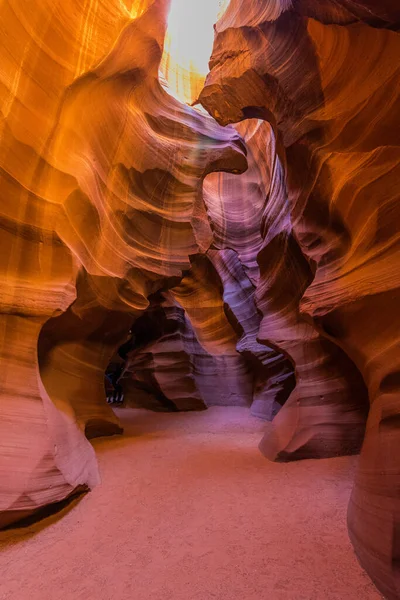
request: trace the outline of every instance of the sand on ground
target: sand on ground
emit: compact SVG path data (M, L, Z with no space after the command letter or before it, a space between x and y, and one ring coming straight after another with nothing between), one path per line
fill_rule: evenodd
M382 598L358 563L347 535L346 513L357 457L302 461L285 464L271 463L260 454L257 446L268 424L251 416L246 408L214 407L205 412L164 414L132 409L117 409L125 428L125 436L94 440L102 478L101 485L57 514L27 527L0 532L0 600L377 600Z

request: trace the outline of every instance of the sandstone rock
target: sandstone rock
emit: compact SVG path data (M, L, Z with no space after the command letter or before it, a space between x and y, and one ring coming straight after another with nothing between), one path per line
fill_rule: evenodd
M6 60L1 71L3 116L1 154L1 287L1 338L0 511L3 523L65 497L82 486L92 487L99 479L94 453L83 432L94 435L118 430L117 421L105 403L103 381L105 367L135 318L148 306L147 297L158 289L173 284L190 265L189 256L207 248L212 238L202 198L203 176L217 169L244 171L246 162L239 136L233 129L222 129L210 118L183 105L167 94L158 81L168 3L157 0L135 20L122 3L112 2L99 8L80 6L73 10L63 3L34 2L30 4L31 23L19 2L7 2L2 8L2 54Z
M0 525L8 524L44 506L93 487L99 480L95 455L87 437L120 432L118 421L104 400L104 369L132 326L147 333L129 356L124 379L149 407L179 410L202 409L212 404L244 404L262 418L274 418L272 432L261 441L261 450L270 458L284 460L357 452L362 442L368 409L367 428L349 511L349 531L359 559L386 598L399 599L400 464L398 458L400 409L399 316L399 103L400 10L395 0L233 0L217 26L210 71L199 99L214 119L175 100L159 82L169 0L76 4L31 0L29 15L18 0L7 0L1 5L0 70L2 118L0 154L1 226L0 359Z
M257 289L258 304L265 316L260 329L260 341L275 342L296 360L297 387L274 422L277 434L283 432L277 448L284 446L299 426L299 400L292 410L292 400L305 383L309 415L303 422L318 431L324 421L330 434L349 438L348 426L361 406L352 390L356 372L343 352L355 363L367 385L371 405L361 458L349 512L349 529L359 559L386 598L399 598L397 533L399 518L398 482L400 469L396 455L398 411L397 311L399 282L399 211L397 202L399 179L399 64L396 58L400 52L398 3L388 0L318 2L299 0L295 2L253 2L250 10L239 2L233 2L218 26L210 72L200 101L223 124L256 117L270 121L277 142L276 163L281 162L281 174L276 176L283 189L270 194L269 201L277 215L286 205L286 215L273 218L271 209L267 209L264 231L265 244L259 255L260 283ZM318 386L306 389L316 365ZM320 391L320 384L328 393L319 401L308 394ZM325 433L314 448L317 454L325 437ZM270 440L262 443L270 454ZM284 429L280 428L286 413L288 417ZM347 402L353 416L346 417Z

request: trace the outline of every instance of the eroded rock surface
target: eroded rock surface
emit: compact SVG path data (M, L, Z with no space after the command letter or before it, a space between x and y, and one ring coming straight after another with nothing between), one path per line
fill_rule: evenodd
M270 177L268 148L271 138L270 125L255 119L235 127L246 145L248 169L241 177L228 173L212 173L204 179L204 198L213 234L213 245L205 255L199 255L191 260L191 268L179 286L173 288L170 293L181 308L166 308L165 298L162 305L164 312L158 309L137 322L134 329L147 319L147 329L152 331L150 343L137 342L127 369L132 375L129 382L124 377L124 386L133 402L133 384L139 405L149 405L149 398L144 393L144 378L147 382L146 391L152 394L151 404L168 409L168 399L188 409L198 407L197 401L187 399L187 368L195 380L197 392L196 399L201 398L204 405L251 405L252 414L271 421L286 400L294 386L293 367L288 357L257 341L261 319L255 303L256 288L259 278L257 255L263 243L260 226L262 220ZM164 337L164 319L176 326L180 339ZM163 385L160 386L160 368L163 372ZM166 360L169 350L171 359ZM140 372L141 384L137 381Z
M274 422L280 449L301 430L302 421L317 432L323 424L339 440L352 439L348 424L354 421L362 394L351 361L356 365L368 388L370 407L365 439L349 511L349 529L358 557L386 598L400 597L398 566L399 493L400 464L396 452L400 437L399 420L398 336L399 242L399 89L400 11L397 2L355 1L318 2L299 0L295 2L252 2L250 8L235 0L218 24L210 72L200 100L223 125L256 116L270 122L276 139L276 165L281 164L281 172L276 178L283 190L270 193L263 227L264 245L259 255L260 283L257 289L258 305L264 315L259 338L287 350L296 364L297 387ZM326 437L325 433L314 447L318 453ZM262 447L271 453L271 440L264 440ZM319 411L327 411L324 421L318 419ZM315 373L317 385L309 387ZM322 398L313 394L323 388Z
M74 490L93 486L99 479L94 453L83 432L93 435L116 431L119 425L104 400L104 371L117 346L123 341L131 323L148 305L147 297L159 289L174 284L190 266L189 256L207 248L211 242L211 233L202 197L203 176L218 169L243 171L247 164L237 132L219 127L214 120L174 100L159 84L158 76L168 3L157 0L135 20L120 1L99 7L69 9L62 3L30 3L31 22L18 2L7 2L2 8L2 26L17 38L3 33L1 45L5 62L2 70L1 217L2 236L1 325L0 510L3 524L49 503L63 499Z
M261 449L269 458L283 460L358 452L367 426L349 513L349 529L359 559L387 599L399 599L400 464L397 457L400 440L399 267L399 209L400 151L399 102L400 10L395 0L233 0L217 25L210 71L199 99L214 119L172 98L159 82L168 0L75 4L33 0L28 13L18 0L7 0L1 5L1 66L0 225L1 229L0 356L0 524L5 524L99 482L96 458L87 437L120 432L119 423L104 398L104 370L132 326L141 342L130 352L124 375L133 399L156 409L201 410L212 404L248 405L254 414L273 420L272 433L262 439Z

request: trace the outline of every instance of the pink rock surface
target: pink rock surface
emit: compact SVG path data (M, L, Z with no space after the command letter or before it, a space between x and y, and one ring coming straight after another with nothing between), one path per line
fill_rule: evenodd
M2 523L67 496L76 488L95 485L99 478L94 452L84 434L110 433L119 427L104 399L104 369L135 318L148 304L147 297L190 267L189 256L210 245L211 233L202 199L202 180L206 174L219 169L243 171L247 165L237 132L221 128L214 120L179 103L164 91L158 80L168 3L158 0L138 18L133 20L120 2L112 2L106 13L102 7L92 12L91 31L100 38L95 54L88 52L87 27L79 29L86 10L82 5L80 22L74 10L65 12L59 3L49 8L36 1L29 7L36 18L21 33L21 47L9 53L10 36L2 33L3 54L7 59L2 75L6 93L6 118L2 127L1 187L4 200L1 207L2 238L1 308L0 509ZM2 6L4 30L20 31L27 17L16 2Z
M284 349L287 343L296 363L297 387L274 422L280 448L307 422L318 431L324 422L334 424L338 442L357 412L357 394L353 393L354 373L347 378L348 368L341 368L345 352L357 367L367 386L371 408L349 513L349 530L358 556L382 592L390 599L399 599L397 534L399 509L397 444L398 436L398 342L399 232L398 196L399 184L399 65L400 39L398 34L400 13L397 2L349 2L317 2L300 0L296 2L252 2L250 9L234 1L218 25L210 71L200 102L223 124L259 117L270 122L276 139L276 169L281 162L280 182L287 215L282 216L283 199L276 206L277 219L268 209L264 229L265 245L259 254L260 284L257 289L258 304L265 316L260 329L260 339ZM297 394L303 384L312 383L312 369L306 367L317 366L317 387L306 388L306 399L321 386L327 390L332 382L332 396L323 394L322 403L310 402L308 418L300 420ZM335 411L318 422L318 411L330 411L333 405ZM333 367L331 382L322 370ZM270 259L273 253L282 263L282 269ZM301 356L301 340L306 340L307 352ZM271 440L265 439L262 446L271 452ZM287 282L279 275L292 272ZM269 195L275 205L278 192ZM352 412L346 420L346 402ZM280 325L270 315L280 315ZM341 390L336 403L334 390Z
M0 91L2 118L0 153L1 230L0 277L0 527L100 482L95 451L87 438L121 432L119 420L105 403L104 371L131 327L146 330L141 344L132 349L124 372L132 395L141 392L143 405L184 410L203 409L214 404L251 407L252 413L273 420L260 445L262 452L275 461L356 453L364 440L348 514L349 530L358 557L382 593L390 600L400 598L399 392L400 388L399 150L400 10L395 0L233 0L216 27L209 74L199 99L211 116L175 100L158 81L170 1L148 0L85 3L32 0L27 12L18 0L6 0L0 8Z

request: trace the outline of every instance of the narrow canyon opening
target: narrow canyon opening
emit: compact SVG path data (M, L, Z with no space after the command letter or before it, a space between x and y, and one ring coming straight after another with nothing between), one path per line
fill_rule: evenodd
M208 63L211 55L214 37L213 25L223 14L229 5L229 0L204 0L200 3L195 0L171 0L167 21L167 27L163 55L160 66L160 76L166 80L169 92L182 102L191 104L197 100L203 87L208 70Z
M86 2L31 0L27 9L17 0L6 0L0 8L0 90L2 115L0 165L0 545L0 567L5 598L135 600L232 598L290 600L400 599L398 570L400 403L399 241L400 137L400 12L395 0L116 0Z

